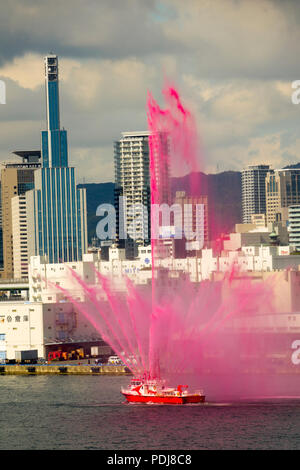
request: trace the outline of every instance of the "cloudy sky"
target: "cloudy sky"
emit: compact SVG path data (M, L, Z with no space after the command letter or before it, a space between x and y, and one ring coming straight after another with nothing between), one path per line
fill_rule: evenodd
M45 128L45 103L43 57L52 50L60 56L60 79L61 124L68 130L70 165L77 167L78 182L96 182L113 181L113 141L119 138L121 131L147 130L146 101L148 89L163 106L161 91L166 77L177 85L184 103L195 113L205 162L204 170L211 173L230 169L239 170L248 164L269 163L275 168L300 161L300 105L291 104L292 81L300 79L300 2L296 0L50 0L0 0L0 78L6 83L7 103L0 106L0 161L9 160L14 149L38 149L40 145L40 131Z

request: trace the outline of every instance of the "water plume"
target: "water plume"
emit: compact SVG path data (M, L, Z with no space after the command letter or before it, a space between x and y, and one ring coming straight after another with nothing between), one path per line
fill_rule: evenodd
M250 334L246 332L249 319L267 313L275 313L274 293L278 283L276 276L269 276L268 281L258 280L243 273L232 264L224 275L194 283L184 271L163 268L160 246L161 240L151 236L152 258L152 282L143 286L134 285L130 279L124 278L126 288L121 292L115 287L113 280L96 271L96 284L92 286L85 283L76 272L71 271L74 280L82 290L84 302L75 301L71 293L58 286L81 313L88 318L104 339L121 358L134 374L155 378L161 377L170 382L185 380L187 374L195 385L206 385L212 394L219 395L248 393L267 394L275 384L266 380L269 364L261 350L261 344L266 339L262 333ZM149 130L151 204L173 204L172 177L185 176L189 179L189 196L196 198L203 193L199 173L203 168L203 155L199 147L195 119L183 103L177 90L168 84L163 91L166 108L161 108L149 92L147 100L147 111ZM151 231L155 222L151 217Z

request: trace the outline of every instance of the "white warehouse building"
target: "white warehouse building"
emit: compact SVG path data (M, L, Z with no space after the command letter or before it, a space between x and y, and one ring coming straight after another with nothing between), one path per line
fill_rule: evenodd
M0 360L9 359L15 359L16 355L16 351L31 350L37 350L39 358L46 358L48 348L57 349L60 344L68 343L73 344L84 343L95 344L102 341L100 335L85 317L70 303L61 303L21 302L0 302Z
M99 332L81 312L77 304L86 300L84 291L71 273L72 269L89 287L98 283L96 271L112 279L114 289L125 292L127 287L123 277L128 276L136 285L143 286L151 283L152 276L151 259L151 247L139 247L139 258L132 260L125 259L125 249L109 248L109 261L102 261L97 254L85 254L82 261L66 263L48 264L45 257L32 257L29 268L29 301L20 300L0 302L0 358L14 359L16 350L37 349L40 357L47 358L47 352L62 345L83 344L89 345L98 344L102 341ZM240 272L271 275L273 271L281 271L292 268L298 275L300 260L300 255L290 255L290 246L244 246L241 250L225 252L220 257L214 256L212 249L203 249L200 257L178 259L169 257L159 260L160 265L176 279L181 273L188 274L192 282L199 282L203 280L216 279L234 265L239 267ZM289 310L287 297L291 296L289 305L295 302L298 286L291 295L288 290L283 300ZM73 303L68 299L71 292ZM284 304L280 309L284 312Z

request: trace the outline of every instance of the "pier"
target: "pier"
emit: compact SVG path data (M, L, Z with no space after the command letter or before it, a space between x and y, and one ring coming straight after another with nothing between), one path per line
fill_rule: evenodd
M125 366L109 365L71 365L67 364L51 365L26 364L24 365L0 365L0 375L130 375L131 373L129 369Z

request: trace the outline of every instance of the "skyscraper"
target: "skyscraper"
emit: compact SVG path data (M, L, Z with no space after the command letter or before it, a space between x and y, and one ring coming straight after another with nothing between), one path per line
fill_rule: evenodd
M13 153L22 158L22 162L10 162L4 163L1 173L1 200L2 210L1 225L3 237L3 270L0 277L7 278L12 278L14 274L14 258L13 235L12 226L13 222L12 213L12 199L17 196L23 195L34 187L34 173L40 166L40 151L18 151ZM20 220L23 218L23 214L20 214ZM25 240L20 240L23 246Z
M266 181L266 196L267 222L275 222L280 221L285 224L288 218L288 207L292 205L300 205L300 169L294 168L290 169L284 169L276 170L267 174Z
M182 214L182 226L184 230L185 235L188 240L194 240L195 233L198 241L202 238L203 244L207 244L209 239L208 222L208 198L206 195L198 196L188 196L185 191L177 191L175 198L175 204L179 204L181 206ZM197 227L197 210L199 219L200 207L203 207L203 218L199 224L199 227ZM186 211L186 206L190 206L190 212ZM196 235L196 232L197 228L199 231ZM194 241L195 246L197 245Z
M27 193L27 204L28 227L32 227L33 232L32 237L28 237L28 248L29 256L38 255L47 256L48 263L64 262L82 260L82 255L87 249L86 193L84 189L77 189L76 184L75 167L68 167L68 156L67 131L60 128L59 95L59 76L58 59L57 55L49 54L45 59L46 110L47 130L43 131L41 136L42 158L42 168L35 172L35 189Z
M300 250L300 205L292 205L288 207L289 229L289 243L292 248L298 251Z
M11 202L12 214L12 230L13 252L13 271L15 279L28 278L28 233L26 203L26 195L20 195L12 198Z
M43 168L68 168L67 130L60 129L59 92L58 59L57 55L49 55L44 58L45 66L46 98L46 112L47 130L42 132L42 160Z
M269 165L256 165L250 166L242 171L242 203L243 219L243 223L251 223L251 214L266 214L266 190L265 179L268 172L272 171Z
M150 243L150 180L149 157L149 132L123 132L121 139L115 142L114 149L115 177L115 204L117 216L117 239L119 246L125 246L127 257L133 257L136 253L136 249L137 245L146 245Z

